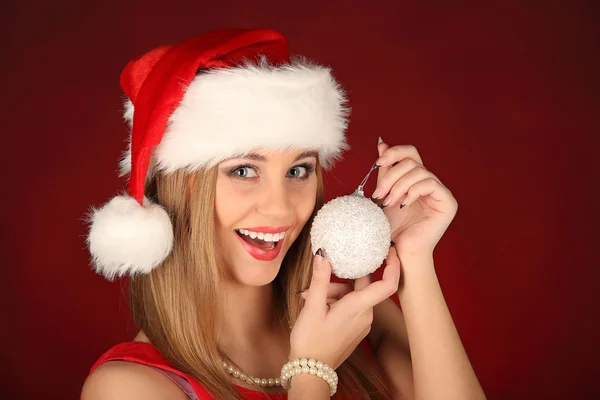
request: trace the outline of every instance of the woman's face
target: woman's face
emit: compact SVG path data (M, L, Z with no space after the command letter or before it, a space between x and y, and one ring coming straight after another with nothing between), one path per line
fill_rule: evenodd
M261 286L272 282L279 270L283 258L313 212L316 203L317 177L315 171L317 159L317 152L297 150L273 151L266 152L258 150L243 158L228 159L219 164L215 202L217 238L222 249L227 269L234 280L244 285Z

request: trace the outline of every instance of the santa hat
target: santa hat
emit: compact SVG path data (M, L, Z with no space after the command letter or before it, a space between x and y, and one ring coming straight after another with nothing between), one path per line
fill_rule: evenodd
M168 173L181 169L189 171L212 167L227 158L246 154L257 148L280 150L291 148L316 150L319 154L319 160L324 169L329 169L348 147L345 137L348 111L344 92L332 76L330 69L301 59L291 60L286 39L275 30L262 29L258 30L221 30L201 35L174 46L161 46L129 62L121 74L121 85L127 96L124 116L131 126L130 144L120 165L122 174L129 174L129 194L115 197L102 207L91 211L88 243L94 269L111 281L116 276L148 273L165 259L172 249L174 237L171 220L164 208L143 196L147 179L157 172Z

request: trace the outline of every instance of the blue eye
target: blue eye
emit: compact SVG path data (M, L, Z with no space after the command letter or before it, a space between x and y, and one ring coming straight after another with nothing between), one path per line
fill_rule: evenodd
M240 166L234 169L230 172L230 174L237 178L251 178L256 176L256 172L255 168L251 166L246 165L244 166ZM247 171L251 171L255 174L253 175L252 175Z
M301 168L303 167L296 166L298 167L294 167L289 170L289 172L296 171L301 171ZM294 177L298 177L301 172L297 172L293 174L289 174Z
M315 168L312 164L306 163L291 168L288 172L295 171L301 171L293 174L291 174L293 178L300 179L308 179L311 173L314 172Z
M304 180L309 178L311 174L315 171L315 166L310 163L304 163L293 167L289 169L287 175L285 176L293 179ZM256 178L258 175L256 167L249 165L241 165L234 168L228 172L228 175L234 178L244 180L249 179Z

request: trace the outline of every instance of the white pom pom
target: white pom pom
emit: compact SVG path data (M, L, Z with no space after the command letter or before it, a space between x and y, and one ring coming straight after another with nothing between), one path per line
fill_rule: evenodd
M316 215L311 228L311 242L313 251L323 247L332 267L332 273L340 278L353 279L368 275L378 269L387 256L390 245L390 222L379 206L369 199L362 196L353 194L336 198L325 204Z
M92 258L94 269L109 280L113 280L115 276L140 273L144 274L148 273L168 256L173 246L173 230L171 221L166 211L160 206L151 202L145 198L143 207L133 198L129 196L117 196L101 208L92 210L90 219L91 225L87 241Z

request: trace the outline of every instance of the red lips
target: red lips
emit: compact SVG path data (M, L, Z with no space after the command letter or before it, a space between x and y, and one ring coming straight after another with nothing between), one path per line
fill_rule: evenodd
M234 233L242 245L251 256L258 260L265 261L271 261L276 258L279 254L282 248L285 237L279 240L275 246L272 250L264 250L252 245L241 238L239 233ZM258 231L266 233L278 233L287 229L286 227L278 228L270 228L274 230L272 232L263 229L269 227L257 227L253 228L246 228L249 230L254 231Z

